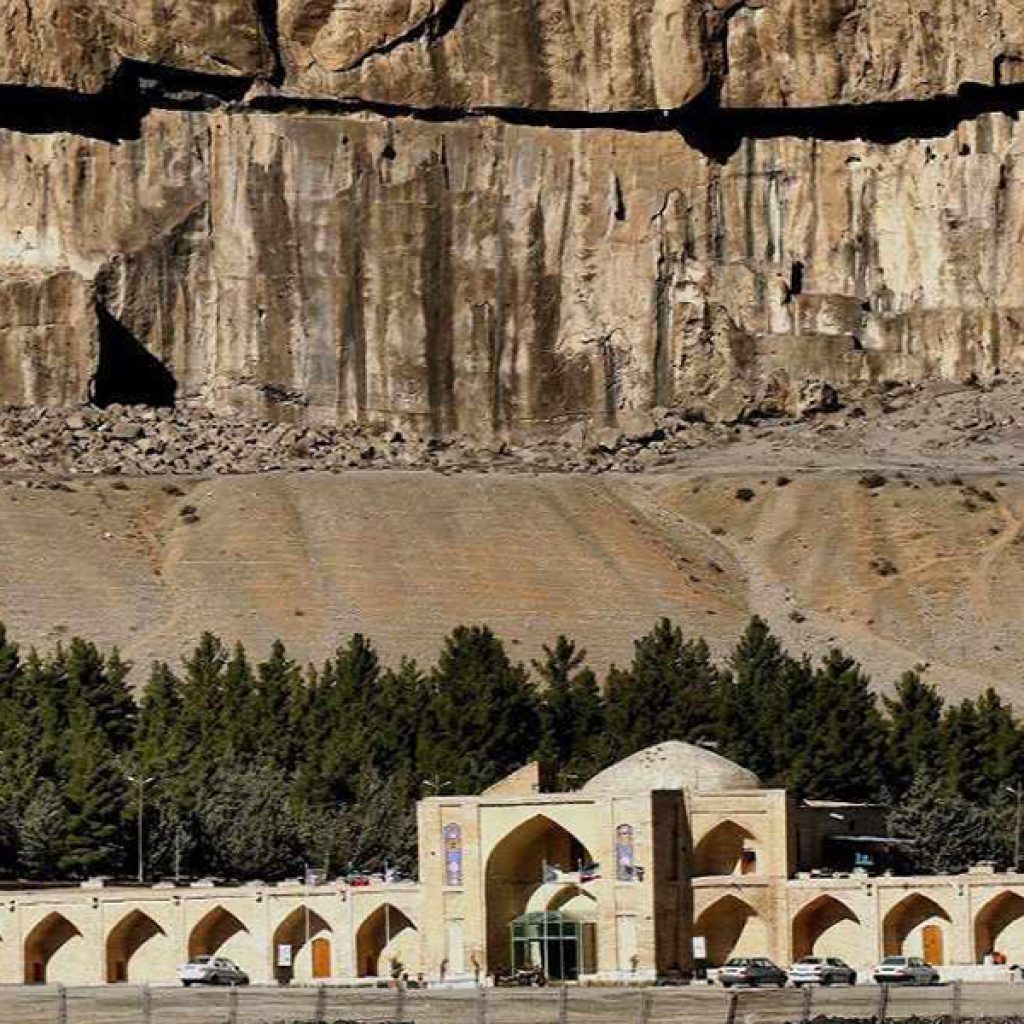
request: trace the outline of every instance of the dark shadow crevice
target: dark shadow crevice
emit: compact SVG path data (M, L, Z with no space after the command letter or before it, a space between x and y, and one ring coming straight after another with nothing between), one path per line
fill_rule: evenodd
M101 303L96 308L98 321L99 351L96 374L93 379L90 400L102 409L115 403L125 405L174 406L178 383L163 362L146 349L142 342Z

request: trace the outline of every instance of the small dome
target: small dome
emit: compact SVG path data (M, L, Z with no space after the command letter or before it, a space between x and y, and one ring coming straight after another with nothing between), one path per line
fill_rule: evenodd
M755 789L760 787L760 781L754 773L708 749L679 741L668 741L637 752L599 773L583 786L582 792L595 794L636 793L658 790L688 790L706 792Z

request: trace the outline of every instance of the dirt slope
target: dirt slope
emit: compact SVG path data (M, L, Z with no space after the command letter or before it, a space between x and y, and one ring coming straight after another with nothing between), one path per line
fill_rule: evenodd
M65 491L24 480L0 485L0 617L22 641L47 644L75 632L119 645L140 666L153 657L174 658L205 628L260 649L280 635L300 659L322 658L338 638L360 629L374 638L389 658L405 652L429 662L446 630L461 622L488 621L525 660L561 630L579 638L597 665L628 658L632 639L666 614L725 650L753 612L766 616L794 649L816 650L837 642L862 659L881 685L917 662L930 662L930 677L953 696L993 683L1015 697L1024 638L1017 626L1022 614L1024 483L1008 476L965 479L909 474L868 489L859 474L804 470L782 485L774 473L739 476L696 470L691 475L489 476L382 473L267 475L177 483L178 495L161 479L76 481ZM179 514L190 503L200 519L191 524ZM755 492L749 501L736 497L742 487Z

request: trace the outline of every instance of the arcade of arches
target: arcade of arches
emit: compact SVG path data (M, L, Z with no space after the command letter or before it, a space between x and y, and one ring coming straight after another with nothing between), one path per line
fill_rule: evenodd
M885 833L880 809L855 805L799 803L783 790L764 788L749 772L706 749L670 742L633 755L571 792L543 792L539 767L528 765L478 796L435 796L418 804L419 881L363 884L286 882L274 885L153 887L91 885L9 892L0 906L0 983L89 985L175 981L177 966L191 956L214 955L233 959L257 984L424 975L429 981L469 983L529 963L545 967L554 978L637 982L700 958L713 967L734 956L763 955L785 964L805 955L838 956L862 971L888 953L921 956L964 977L1004 969L985 962L1024 963L1024 877L983 867L955 877L899 877L874 861Z

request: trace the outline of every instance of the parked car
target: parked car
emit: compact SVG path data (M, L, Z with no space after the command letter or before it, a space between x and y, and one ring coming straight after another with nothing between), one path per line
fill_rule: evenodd
M179 977L185 988L195 984L218 985L249 985L249 976L231 960L222 957L204 956L195 957L179 969Z
M781 988L785 986L787 979L785 972L771 961L765 958L732 958L718 971L718 980L723 987L727 988L737 985L748 985L752 987L763 985L775 985Z
M795 987L800 987L810 984L830 985L834 983L856 985L857 977L856 971L839 958L807 956L793 964L789 972L789 979Z
M891 956L886 958L874 970L874 980L880 984L931 985L937 984L940 980L939 971L919 957Z

